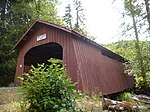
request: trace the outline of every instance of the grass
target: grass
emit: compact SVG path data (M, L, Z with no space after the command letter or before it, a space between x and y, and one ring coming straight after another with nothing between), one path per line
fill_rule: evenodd
M17 94L22 92L19 92L19 88L15 87L15 88L13 87L11 88L0 88L0 112L24 112L28 109L29 105L28 103L23 101L23 97L21 94ZM88 95L82 94L80 92L79 97L76 101L77 102L77 106L81 109L86 111L87 112L102 112L102 110L101 97L99 97L95 95L91 96L93 97L86 96Z
M28 109L29 105L30 104L24 101L23 100L23 96L20 91L19 88L15 87L10 87L12 88L0 88L0 112L26 112L27 108ZM77 106L81 109L86 111L87 112L109 112L107 111L103 111L102 108L102 99L101 95L93 95L90 97L87 95L80 93L79 94L78 100L77 98L76 100ZM132 100L131 99L131 93L125 92L123 93L118 95L117 98L118 102L120 100L126 100L131 102L135 104L136 104L138 103L136 102ZM143 110L140 112L148 112L148 110ZM142 105L143 105L147 106L145 104L139 103L138 104Z
M4 88L0 88L0 105L11 103L12 101L16 101L20 99L19 94L16 94L16 93L19 89L16 87L8 87L6 88L5 86Z
M80 93L80 97L76 100L77 104L77 105L80 109L85 110L88 112L102 112L102 99L101 95L97 95L95 94L91 96L90 96Z
M29 105L23 101L23 96L22 96L20 91L19 93L19 88L15 87L8 87L6 88L0 88L0 112L25 112L25 111Z

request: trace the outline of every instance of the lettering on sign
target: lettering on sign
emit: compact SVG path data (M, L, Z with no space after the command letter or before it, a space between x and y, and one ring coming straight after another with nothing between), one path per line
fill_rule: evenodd
M41 34L43 35L37 36L37 41L40 41L46 39L46 34Z

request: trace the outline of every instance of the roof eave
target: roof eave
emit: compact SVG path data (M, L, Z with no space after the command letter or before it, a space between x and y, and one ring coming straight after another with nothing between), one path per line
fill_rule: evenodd
M102 49L108 51L108 52L113 54L114 55L119 58L118 61L126 62L125 61L125 59L119 55L102 46L91 40L82 35L77 32L73 30L70 30L64 27L62 27L53 23L49 23L41 20L37 20L32 23L32 24L29 28L24 34L18 41L13 48L13 50L17 48L19 45L20 42L21 44L21 41L25 38L29 31L31 31L33 27L36 23L40 23L45 24L49 26L55 27L56 28L67 32L71 34L75 35L81 39L95 46L96 47L97 47L102 50Z

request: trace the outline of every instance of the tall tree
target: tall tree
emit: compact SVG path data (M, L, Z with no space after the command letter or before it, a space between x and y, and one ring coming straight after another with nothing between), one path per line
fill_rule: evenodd
M36 6L36 19L39 19L40 13L41 7L40 9L41 4L41 0L38 0ZM36 0L35 0L35 4L36 2Z
M82 4L80 0L74 0L74 5L76 13L76 22L74 28L75 30L83 34L84 34L85 25L84 20L85 22L85 16L83 12L84 10L82 6Z
M148 0L144 0L144 3L146 11L146 16L149 26L149 32L150 30L150 1Z
M63 19L66 24L67 27L71 29L72 29L72 23L73 19L72 21L73 18L71 12L71 6L72 5L68 4L65 11L65 16L63 16Z
M142 55L141 52L141 48L139 42L139 38L137 25L136 18L137 10L134 9L134 4L133 6L132 0L126 0L125 3L125 7L128 12L129 10L129 13L132 19L133 26L136 42L135 40L135 45L137 53L137 58L139 62L139 67L141 76L145 79L145 72L144 68Z
M23 30L28 26L26 26L28 22L28 18L30 15L31 14L27 13L28 9L28 1L26 0L21 1L17 0L1 0L0 3L0 40L1 40L0 43L0 86L4 86L13 81L13 79L15 71L16 61L16 57L15 52L12 51L12 48L15 43L17 40L20 35L21 37L21 33L23 33Z
M133 7L134 12L136 19L137 24L138 32L139 33L143 35L144 35L144 39L145 37L149 37L150 33L150 1L148 0L131 0ZM124 0L124 2L126 2L129 0ZM128 27L129 29L126 30L132 29ZM126 15L125 13L124 15Z
M19 38L25 31L33 21L37 18L51 22L55 23L60 24L62 23L59 18L57 14L57 8L56 10L57 0L0 0L0 86L7 85L14 80L13 79L13 78L15 74L16 61L17 55L16 57L16 52L12 51L12 49L14 45Z
M56 5L57 7L58 1L59 0L34 0L33 5L32 3L33 17L35 19L39 19L50 22L58 24L63 24L60 18L57 13L58 13L57 10Z
M138 82L138 79L142 79L142 82L143 84L140 83L138 86L144 90L146 90L148 83L147 85L147 81L146 77L148 76L150 70L148 66L149 64L149 59L148 61L149 56L150 52L148 49L145 49L143 44L147 44L147 46L150 50L150 46L146 43L141 42L139 41L147 38L148 37L149 39L149 31L148 12L145 10L148 9L144 7L146 7L143 0L124 0L124 8L125 10L123 14L124 21L123 26L125 28L123 31L123 33L127 35L125 36L134 40L132 45L135 47L136 52L132 56L134 57L131 63L132 63L132 68L133 68L132 72L135 77L136 77L136 81ZM146 56L147 58L147 59L145 58ZM144 49L146 50L143 50Z
M92 40L96 39L94 38L96 37L92 36L91 35L87 30L85 24L85 20L84 9L82 8L82 4L80 0L74 0L73 3L74 7L73 9L71 8L71 4L68 4L65 11L65 15L63 17L64 22L65 20L66 26L67 27L74 30L78 32L84 36ZM74 12L75 12L75 14L71 14ZM75 17L72 16L75 15ZM72 23L76 22L75 23L75 24ZM73 10L74 8L74 11L71 10Z

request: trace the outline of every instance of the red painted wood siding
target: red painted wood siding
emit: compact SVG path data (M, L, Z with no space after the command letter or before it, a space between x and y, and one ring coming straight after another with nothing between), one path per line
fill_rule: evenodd
M26 67L24 67L24 57L27 52L32 48L40 45L52 42L55 42L59 44L63 47L63 60L66 65L66 68L68 73L74 82L78 81L77 80L76 74L77 74L76 70L77 68L77 64L75 55L74 48L72 41L71 34L55 28L40 24L40 25L34 32L34 33L26 43L24 43L20 49L19 54L17 65L16 72L15 82L19 82L20 81L16 78L19 76L25 71ZM40 35L45 34L46 32L47 38L44 40L42 40L37 42L36 38ZM22 68L18 67L21 65L22 65Z
M73 44L74 44L75 52L77 60L78 68L78 77L81 77L82 85L86 92L87 91L88 93L92 93L92 91L97 91L97 89L103 92L103 94L109 94L121 91L128 88L129 87L131 87L131 85L128 85L128 80L127 82L128 77L123 74L124 70L123 71L123 66L121 62L114 60L103 55L102 54L99 49L93 46L91 46L85 42L81 40L74 37Z
M94 91L98 90L102 92L104 94L109 94L117 92L133 87L133 82L134 82L132 77L125 76L123 73L123 67L122 62L117 61L106 56L102 55L101 50L96 47L86 42L82 39L78 38L77 35L74 35L68 32L66 32L60 29L46 25L38 23L34 29L34 34L30 35L28 40L20 47L18 60L17 64L15 82L19 82L20 81L16 78L19 76L25 71L29 69L25 67L24 66L24 57L27 52L32 48L41 45L53 42L57 43L61 45L63 49L63 60L66 65L66 68L68 73L74 82L78 82L77 88L81 90L85 90L86 92L91 93ZM40 35L45 34L46 32L47 38L45 39L37 42L36 38ZM22 65L22 67L19 66Z

